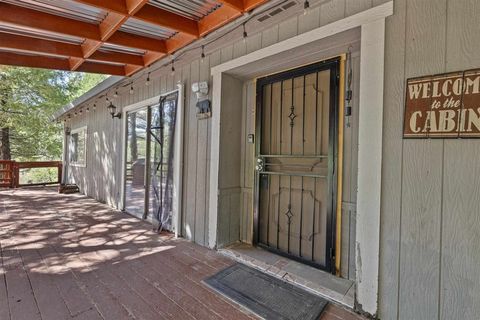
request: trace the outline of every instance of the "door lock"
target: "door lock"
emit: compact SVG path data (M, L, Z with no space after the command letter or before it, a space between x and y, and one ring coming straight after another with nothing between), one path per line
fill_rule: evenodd
M260 173L264 171L265 167L264 166L265 162L264 164L264 158L260 157L258 158L257 159L257 163L256 168L255 166L256 171L260 172Z

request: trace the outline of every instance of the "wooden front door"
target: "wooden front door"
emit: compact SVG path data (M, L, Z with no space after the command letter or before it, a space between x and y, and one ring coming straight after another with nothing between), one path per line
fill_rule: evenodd
M334 252L335 199L336 181L337 137L339 60L335 59L322 62L262 78L257 80L256 149L256 188L254 238L256 244L267 249L302 261L328 271L332 271Z

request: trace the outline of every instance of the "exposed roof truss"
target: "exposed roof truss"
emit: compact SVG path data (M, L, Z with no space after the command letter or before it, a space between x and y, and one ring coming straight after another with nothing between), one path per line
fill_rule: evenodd
M100 0L0 0L0 64L20 66L100 73L123 76L128 76L150 65L161 58L178 50L190 43L260 5L268 0Z

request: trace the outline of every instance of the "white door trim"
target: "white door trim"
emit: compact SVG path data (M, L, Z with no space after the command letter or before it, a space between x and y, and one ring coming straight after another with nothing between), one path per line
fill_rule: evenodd
M120 203L119 207L122 211L125 206L125 179L126 151L125 147L127 136L126 138L127 113L133 111L157 104L162 96L166 96L173 93L178 92L178 99L175 135L176 138L174 148L174 170L173 177L174 181L173 198L173 212L172 223L175 228L174 232L176 237L180 236L181 231L182 191L183 150L184 114L184 89L182 84L177 84L177 89L156 96L127 106L122 109L122 178Z
M356 237L357 259L356 270L357 278L356 283L357 303L362 310L373 315L377 314L380 217L381 169L382 149L384 53L385 31L385 18L393 14L393 0L362 12L280 42L238 58L216 66L211 71L213 78L212 117L212 131L210 173L209 216L209 248L215 248L217 243L218 211L218 197L220 138L222 95L222 74L232 72L236 69L266 58L288 51L342 32L359 27L361 28L360 90L359 94L360 98L358 180L358 195Z

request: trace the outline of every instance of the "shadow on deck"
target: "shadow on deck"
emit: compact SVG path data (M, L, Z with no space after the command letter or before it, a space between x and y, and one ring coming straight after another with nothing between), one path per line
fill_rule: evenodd
M2 264L0 271L0 319L197 319L253 319L257 318L211 290L202 283L203 279L232 264L232 261L208 249L180 239L174 239L168 234L159 235L151 231L150 225L108 207L82 195L61 195L51 188L33 188L0 191L0 244ZM354 314L331 305L321 319L358 319Z

